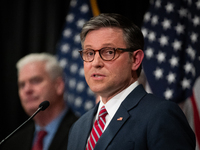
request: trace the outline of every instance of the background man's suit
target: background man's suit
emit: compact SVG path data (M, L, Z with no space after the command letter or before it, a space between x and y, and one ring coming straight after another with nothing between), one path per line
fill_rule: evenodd
M34 133L35 127L33 120L29 122L24 126L15 134L2 144L2 148L0 145L0 150L31 150ZM49 150L65 150L67 149L67 145L68 135L70 128L72 125L77 119L77 117L73 114L71 110L68 110L68 111L64 117L55 135L49 148Z
M167 150L179 149L186 150L195 149L195 136L188 123L183 113L177 104L164 100L159 99L154 96L150 94L147 94L142 85L139 85L124 100L106 129L95 146L94 150L145 150L149 149L160 150L158 149ZM94 116L95 116L98 108L98 104L97 106L82 116L73 126L70 132L68 144L68 150L84 150L86 146L87 140L92 128ZM121 121L116 119L120 118L120 117L124 118Z

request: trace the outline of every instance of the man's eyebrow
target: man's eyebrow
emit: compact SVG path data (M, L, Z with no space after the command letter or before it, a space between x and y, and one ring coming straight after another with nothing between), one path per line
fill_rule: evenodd
M102 49L104 47L116 47L111 43L106 43L102 45ZM90 45L86 45L84 49L88 48L92 48L92 46Z

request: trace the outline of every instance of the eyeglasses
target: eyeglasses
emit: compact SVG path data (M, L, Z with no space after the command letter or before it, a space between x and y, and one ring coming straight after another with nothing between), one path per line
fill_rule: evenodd
M101 48L100 50L94 50L89 48L79 51L80 54L82 59L84 60L82 61L88 62L92 62L94 59L96 52L97 51L99 51L99 54L101 58L105 61L110 61L114 59L114 58L118 58L120 54L120 53L125 52L132 52L135 50L131 49L116 48L108 47L103 47L105 48Z

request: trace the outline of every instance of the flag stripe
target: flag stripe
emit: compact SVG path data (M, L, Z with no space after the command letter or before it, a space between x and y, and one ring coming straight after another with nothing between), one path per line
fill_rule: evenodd
M192 104L193 108L194 120L194 125L195 129L196 139L198 143L199 146L200 144L200 118L198 110L194 96L194 94L192 94L191 99Z

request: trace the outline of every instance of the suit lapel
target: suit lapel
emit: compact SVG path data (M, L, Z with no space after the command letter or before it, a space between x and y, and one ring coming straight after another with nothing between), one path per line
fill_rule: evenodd
M116 113L112 120L100 138L95 147L94 150L102 150L106 149L106 148L109 144L111 141L115 136L119 130L123 125L129 117L129 115L126 109L122 108L120 108ZM122 120L117 120L120 119L121 116L122 118ZM124 115L121 115L122 114Z
M100 138L95 147L94 150L102 150L106 149L106 148L112 140L116 135L118 132L123 126L127 120L128 120L130 116L128 111L131 109L132 109L137 106L137 105L143 96L147 94L142 85L139 85L137 88L132 91L122 103L116 113L108 126Z

